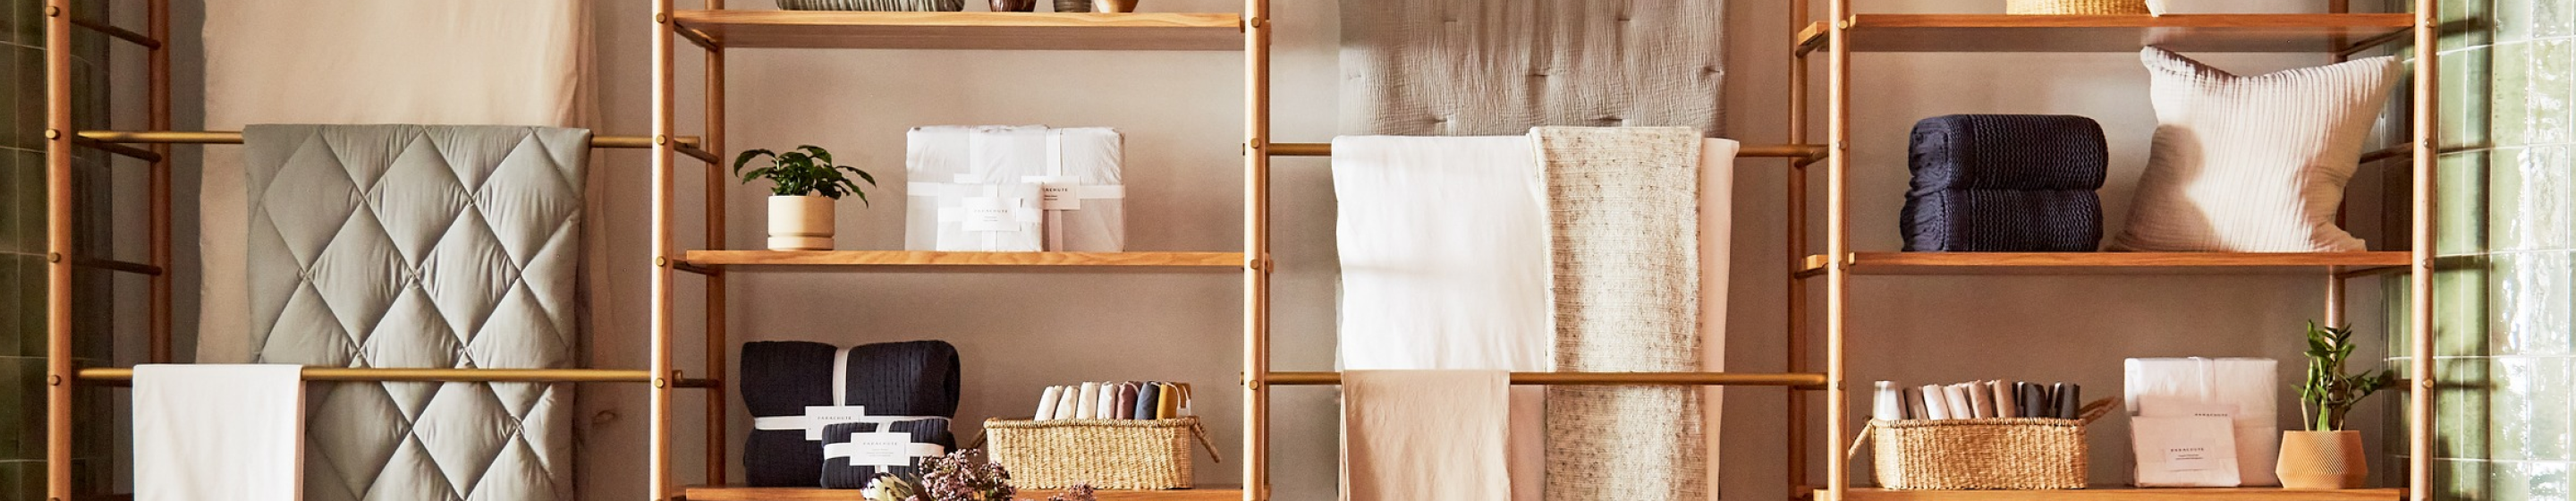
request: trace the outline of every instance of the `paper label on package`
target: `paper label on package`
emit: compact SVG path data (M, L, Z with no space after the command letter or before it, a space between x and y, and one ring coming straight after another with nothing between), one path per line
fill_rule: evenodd
M2170 471L2184 472L2214 470L2219 468L2217 455L2207 448L2193 447L2167 449L2160 452L2164 455L2162 467Z
M966 217L961 223L961 229L965 231L982 232L1014 232L1023 229L1014 214L1013 200L999 197L966 197L963 202Z
M1043 210L1081 210L1081 185L1077 177L1071 176L1023 176L1022 182L1040 185L1042 196L1039 207Z
M2139 485L2150 487L2235 487L2241 484L2232 430L2228 418L2218 416L2140 417L2131 419L2133 445L2136 455L2136 480Z
M889 432L853 434L851 442L859 446L852 457L852 464L860 466L910 466L911 456L905 453L905 445L911 443L910 437L904 434Z
M865 406L807 406L803 416L806 439L810 441L822 440L825 427L832 424L859 422L866 420Z

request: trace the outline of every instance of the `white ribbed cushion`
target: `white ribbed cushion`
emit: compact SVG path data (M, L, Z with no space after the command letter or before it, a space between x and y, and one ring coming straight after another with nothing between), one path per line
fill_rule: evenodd
M2366 244L2335 225L2335 214L2359 162L2363 140L2401 72L2394 58L2381 57L2257 76L2237 76L2152 46L2140 54L2152 77L2152 100L2160 123L2154 134L2150 161L2137 187L2124 230L2109 246L2114 250L2143 251L2298 252L2362 251Z

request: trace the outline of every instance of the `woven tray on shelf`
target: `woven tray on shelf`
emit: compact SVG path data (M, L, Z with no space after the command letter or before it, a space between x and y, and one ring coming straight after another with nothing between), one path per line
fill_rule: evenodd
M1875 475L1881 488L1898 490L2012 490L2079 489L2086 487L2088 450L2083 428L2109 410L2111 401L2105 398L2084 407L2081 419L2013 418L1871 421L1862 438L1873 442Z
M989 419L984 423L988 457L1008 469L1014 487L1055 490L1085 483L1099 489L1184 489L1194 487L1190 450L1194 441L1206 449L1204 431L1195 417L1154 420L1111 420L1085 419L1040 421Z
M781 9L788 10L876 11L931 11L954 12L964 10L964 0L778 0L777 4Z
M2151 13L2144 0L2008 0L2006 12L2012 14L2055 15L2147 15Z

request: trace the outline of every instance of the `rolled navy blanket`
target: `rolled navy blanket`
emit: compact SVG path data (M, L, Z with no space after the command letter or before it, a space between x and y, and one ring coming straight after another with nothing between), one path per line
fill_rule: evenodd
M959 355L953 346L941 341L917 341L863 345L843 350L830 344L794 341L744 343L740 358L741 378L739 389L748 411L755 417L754 428L744 442L745 483L758 487L813 487L824 464L821 428L829 422L850 422L853 412L827 412L809 417L808 407L862 407L868 416L913 416L954 418L960 395Z
M831 424L824 428L824 463L819 481L823 487L834 489L860 489L880 475L888 473L919 478L921 461L944 455L956 446L948 418L925 418L882 423L862 422ZM881 430L885 430L883 436L873 436Z
M2057 115L1949 115L1921 120L1913 130L1910 163L1913 177L1900 220L1906 251L2003 252L2077 252L2097 250L2102 236L2099 190L2107 175L2107 146L2099 124L2086 117Z

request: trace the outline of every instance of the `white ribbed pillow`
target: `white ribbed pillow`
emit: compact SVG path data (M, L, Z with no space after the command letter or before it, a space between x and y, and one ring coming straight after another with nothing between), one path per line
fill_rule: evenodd
M2400 74L2395 58L2379 57L2250 77L2237 76L2159 48L2149 47L2140 55L2152 75L2152 99L2159 123L2152 140L2151 158L2136 189L2124 230L2109 245L2116 251L2308 252L2363 251L2366 244L2335 225L2335 214L2359 162L2363 141Z

